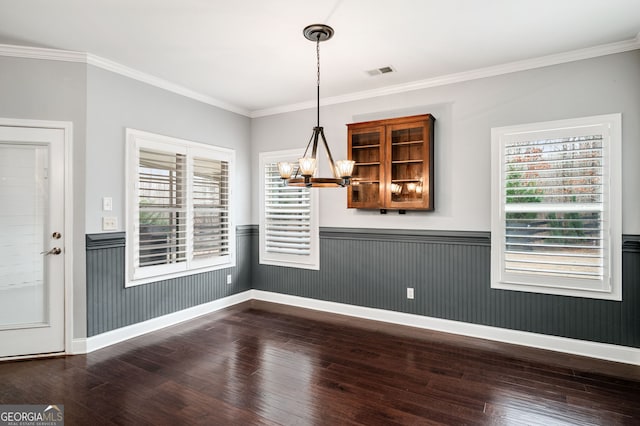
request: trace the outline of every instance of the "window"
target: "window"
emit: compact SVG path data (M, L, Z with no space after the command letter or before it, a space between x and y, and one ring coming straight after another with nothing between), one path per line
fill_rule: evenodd
M135 285L196 272L234 266L235 262L235 234L232 222L232 204L231 195L232 175L235 153L230 150L134 130L127 129L128 164L127 191L127 234L128 248L127 269L128 285Z
M621 175L620 171L621 159L620 115L616 114L492 129L492 158L494 162L492 181L492 288L617 300L621 300L621 206L620 197Z
M274 265L312 269L319 269L319 249L317 189L284 186L278 171L277 163L281 161L297 162L300 155L299 151L279 151L259 154L259 160L261 173L260 188L260 263Z

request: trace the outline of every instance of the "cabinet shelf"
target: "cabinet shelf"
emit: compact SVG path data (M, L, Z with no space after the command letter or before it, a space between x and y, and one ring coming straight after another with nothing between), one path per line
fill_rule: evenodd
M396 160L392 161L392 164L402 164L417 163L421 163L424 161L422 160Z
M433 188L434 118L429 114L415 116L348 124L348 158L356 162L352 180L353 185L349 186L347 192L347 208L376 209L385 212L389 210L434 210Z
M359 179L352 179L352 182L360 184L367 184L374 183L378 183L381 181L377 180L373 180Z
M367 149L374 148L378 148L381 146L378 144L371 144L369 145L365 145L353 146L352 149Z
M415 141L397 142L393 142L392 144L393 146L412 145L417 145L422 144L425 142L422 140L419 140Z

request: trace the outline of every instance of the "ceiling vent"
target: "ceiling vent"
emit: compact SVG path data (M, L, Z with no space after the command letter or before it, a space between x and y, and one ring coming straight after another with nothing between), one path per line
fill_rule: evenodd
M394 68L390 66L384 66L386 67L381 67L379 68L366 71L366 73L370 76L376 76L389 73L395 72Z

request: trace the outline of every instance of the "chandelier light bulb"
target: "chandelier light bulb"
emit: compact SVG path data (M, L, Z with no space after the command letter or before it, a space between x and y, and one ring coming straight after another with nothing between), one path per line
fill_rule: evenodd
M316 159L311 157L304 157L299 159L300 172L302 176L308 177L313 176L316 170Z
M278 162L278 168L280 176L283 179L289 179L291 176L293 172L293 164L292 164L288 162Z
M355 164L355 161L351 160L340 160L336 162L336 171L338 176L342 178L349 178L352 176Z

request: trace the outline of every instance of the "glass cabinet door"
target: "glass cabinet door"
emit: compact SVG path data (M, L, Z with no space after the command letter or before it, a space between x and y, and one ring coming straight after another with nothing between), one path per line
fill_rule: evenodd
M374 127L360 130L349 130L349 144L348 151L350 154L350 159L356 161L352 180L352 184L348 190L348 203L349 207L361 208L381 208L381 195L383 187L383 178L381 164L384 154L383 147L384 127Z
M428 207L429 194L429 144L425 142L425 134L428 130L424 122L418 122L388 126L387 147L389 155L390 174L388 183L389 187L387 198L390 208L407 209Z

